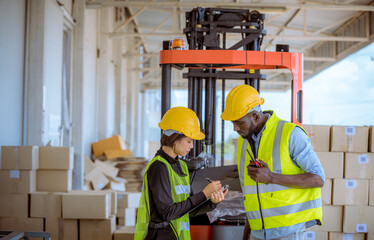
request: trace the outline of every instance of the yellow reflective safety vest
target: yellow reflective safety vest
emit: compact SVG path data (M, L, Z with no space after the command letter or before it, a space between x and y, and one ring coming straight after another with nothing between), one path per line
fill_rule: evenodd
M245 210L251 229L258 230L285 227L313 220L319 220L322 224L322 211L321 188L298 189L275 184L268 184L258 183L258 187L255 181L250 178L247 171L247 167L251 159L247 150L256 158L247 140L240 137L238 142L237 161L240 181L243 192ZM293 164L289 152L289 141L291 133L296 124L279 119L273 111L271 116L267 121L259 145L257 158L267 163L272 172L285 175L293 175L305 173L302 169Z
M148 189L147 172L150 165L155 161L160 161L164 163L167 167L171 186L171 192L174 203L185 201L190 195L190 183L188 169L187 164L181 160L179 160L182 170L186 176L179 176L172 168L168 161L164 159L160 156L156 156L149 162L145 170L145 175L144 175L142 192L139 204L136 227L135 228L135 240L141 240L145 239L148 231L148 227L150 220L149 192ZM180 218L170 221L171 227L176 235L177 239L186 240L190 240L189 214L186 214Z

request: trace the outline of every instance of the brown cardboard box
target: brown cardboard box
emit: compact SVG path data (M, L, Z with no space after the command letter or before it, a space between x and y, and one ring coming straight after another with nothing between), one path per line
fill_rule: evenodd
M331 126L331 139L330 143L332 152L368 152L368 141L369 127L341 126Z
M125 183L126 182L119 182L112 180L110 180L108 186L105 188L117 191L124 191L126 190Z
M316 152L317 155L324 169L325 174L326 178L342 178L343 176L344 152Z
M112 235L116 229L116 227L115 216L111 216L109 219L91 220L79 220L79 239L82 240L112 240Z
M0 230L13 231L23 231L21 232L30 231L43 232L44 230L44 219L42 218L18 218L13 217L9 218L0 218Z
M141 195L141 193L139 192L132 192L134 193L126 192L117 192L117 202L118 208L138 208Z
M91 172L86 175L85 179L91 182L94 189L95 190L100 190L104 188L109 182L109 181L105 175L97 168L95 167Z
M308 228L305 234L305 240L328 240L328 232L320 231L308 231Z
M318 226L316 225L310 228L308 228L308 231L319 231L317 232L324 231L328 232L326 231L342 232L343 228L343 220L342 222L343 216L343 206L328 206L326 205L322 207L323 209L323 217L322 222L323 220L323 224L322 226Z
M326 179L323 187L321 188L322 200L323 205L331 205L332 193L332 179Z
M0 192L3 193L30 193L35 192L36 188L36 171L34 170L0 170Z
M30 195L30 217L37 217L54 219L61 218L62 214L62 197L63 193L58 193L36 192Z
M15 194L1 193L0 196L0 217L20 217L27 218L28 216L28 205L29 201L28 198L28 194Z
M110 217L111 213L111 197L109 192L101 191L91 191L87 192L81 191L74 191L69 193L62 196L63 216L64 219L106 219Z
M370 126L369 131L369 152L374 152L374 126Z
M78 220L76 219L62 219L62 240L77 240L79 239L78 228Z
M367 233L367 237L366 240L374 240L374 232L372 233L368 232L370 233Z
M121 150L125 150L126 148L126 144L122 137L120 135L116 135L110 138L103 139L99 141L92 144L92 148L93 154L97 157L102 156L106 150L116 150L114 149Z
M344 209L344 215L343 232L347 233L366 232L374 232L374 207L372 206L345 206Z
M62 234L62 219L58 218L46 218L45 221L45 231L51 233L51 239L54 239L59 240L60 238L60 231Z
M345 178L366 179L374 179L374 153L345 153L345 175L344 173Z
M6 170L34 170L38 168L39 164L39 148L36 146L1 146L1 169Z
M132 240L134 239L135 227L122 227L118 229L114 232L113 238L114 236L114 240Z
M40 147L39 150L39 169L54 170L66 170L73 169L74 153L73 147Z
M95 166L103 173L107 176L113 178L117 177L119 169L111 165L110 163L101 161L100 160L96 160L95 162Z
M56 192L68 192L72 190L72 170L38 170L37 173L37 191Z
M117 213L117 192L112 190L107 189L103 191L109 193L110 201L111 205L109 206L111 206L111 210L110 215L116 215Z
M124 224L123 222L122 226L135 226L136 222L136 217L137 209L135 208L118 208L117 215L118 218L124 219Z
M333 205L355 205L368 206L368 200L369 182L368 180L356 179L334 179L333 184Z
M334 240L365 240L365 234L363 233L349 233L333 232L329 232L329 239Z
M313 147L314 151L327 152L329 151L330 141L330 126L316 125L303 125L304 130L305 129L309 136L311 143Z
M370 180L369 185L370 185L369 196L369 204L370 206L374 206L374 180Z
M129 150L128 149L124 150L120 149L121 150L116 149L108 150L104 151L104 153L108 160L109 159L114 159L120 157L133 156L133 153Z

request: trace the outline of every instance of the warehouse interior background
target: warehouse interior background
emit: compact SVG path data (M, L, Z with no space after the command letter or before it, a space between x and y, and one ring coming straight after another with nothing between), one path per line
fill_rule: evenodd
M0 146L74 146L73 189L82 189L84 185L84 156L92 156L92 143L119 134L126 142L126 147L136 156L151 159L159 145L160 131L157 125L161 118L161 69L159 65L159 56L163 41L178 37L184 37L185 13L196 7L234 8L256 10L266 15L264 28L267 32L261 47L261 51L275 51L276 44L288 44L291 52L299 52L304 54L303 119L305 124L328 125L345 125L364 126L373 125L374 89L374 0L319 0L311 1L289 0L285 1L263 0L204 0L199 2L187 0L37 0L0 0ZM261 94L265 99L264 109L274 109L281 118L290 120L291 102L290 90L292 75L288 70L261 70L267 77L261 84ZM172 77L172 106L187 106L187 80L182 78L182 71L174 71ZM225 141L230 142L237 137L230 123L225 123ZM227 164L233 164L234 147L228 147ZM222 102L222 93L218 82L217 102ZM226 94L238 83L234 82L226 85ZM228 40L234 43L240 39L229 35ZM223 108L218 103L217 120ZM217 123L217 130L222 128L220 119ZM217 142L223 141L217 133Z

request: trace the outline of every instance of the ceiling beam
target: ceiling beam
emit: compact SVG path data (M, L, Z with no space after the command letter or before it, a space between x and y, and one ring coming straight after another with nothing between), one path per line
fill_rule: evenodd
M287 9L313 9L318 10L341 11L361 11L365 12L370 11L374 11L374 6L363 5L355 4L326 4L310 3L306 2L302 3L279 3L279 1L275 1L272 3L257 3L227 2L212 2L202 1L186 2L164 1L160 2L138 1L132 1L96 0L91 1L87 0L85 5L89 8L97 8L103 6L108 6L141 7L147 6L152 7L178 7L193 8L197 6L204 7L223 7L244 8L248 8L252 10L260 10L266 13L266 10L275 11L284 11Z

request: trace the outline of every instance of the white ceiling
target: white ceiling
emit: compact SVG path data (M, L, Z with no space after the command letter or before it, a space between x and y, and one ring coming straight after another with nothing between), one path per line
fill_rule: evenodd
M240 8L259 11L266 14L264 27L267 33L260 50L275 51L275 44L288 44L291 52L299 52L304 53L304 81L315 74L361 48L373 42L374 24L373 15L374 8L372 0L334 0L304 1L290 0L286 1L264 0L206 0L197 2L186 0L151 0L135 1L87 0L87 7L115 7L114 11L122 10L127 13L125 19L116 19L113 33L109 33L109 37L118 38L137 37L144 48L145 68L137 71L143 71L144 79L142 79L145 88L153 88L160 87L161 82L160 71L158 64L158 54L162 47L162 40L169 40L173 37L183 36L183 29L185 25L185 13L196 7ZM291 75L284 71L267 71L267 81L261 81L261 89L284 91L290 87ZM187 81L180 78L180 72L174 76L173 86L178 89L187 87ZM125 32L125 26L131 21L135 22L136 33ZM134 48L132 52L126 52L125 57L139 57L139 48ZM231 40L233 44L239 41L239 37Z

